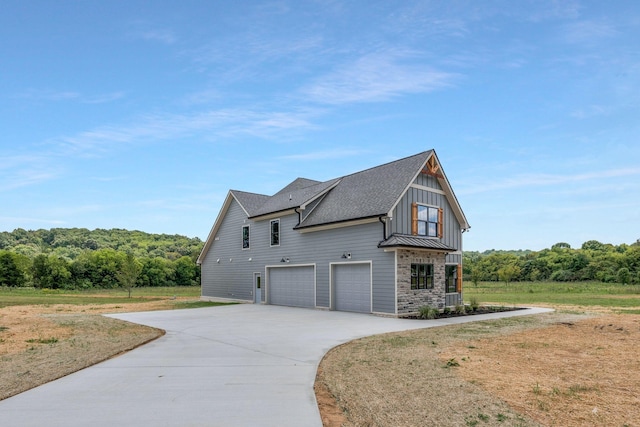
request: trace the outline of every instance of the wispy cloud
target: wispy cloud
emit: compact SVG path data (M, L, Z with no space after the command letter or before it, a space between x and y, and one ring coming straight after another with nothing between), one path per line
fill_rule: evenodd
M15 98L33 101L50 101L54 102L67 101L73 101L86 104L99 104L111 102L123 98L126 94L121 91L95 95L87 95L74 91L59 91L48 89L34 89L33 88L25 91L14 96Z
M7 155L1 157L0 166L0 192L8 191L48 181L54 179L60 175L60 168L49 159L41 156L15 155Z
M369 151L358 149L348 149L350 148L343 149L337 148L337 149L318 151L282 156L279 158L285 160L310 161L330 159L334 159L352 157L365 154Z
M351 63L344 65L333 72L317 80L313 84L302 89L302 94L315 102L327 104L337 104L386 101L402 95L428 92L452 86L458 75L432 69L422 64L410 63L406 55L390 52L368 54Z
M227 137L250 135L268 139L279 135L283 132L314 127L309 119L318 113L311 110L304 111L282 112L241 109L221 109L188 114L159 114L143 116L134 123L122 125L103 126L74 135L54 139L49 142L64 152L70 154L94 156L115 148L114 144L119 145L134 143L144 143L174 139L205 133L208 139L222 136Z
M593 118L593 117L609 115L611 113L611 109L608 107L600 105L589 105L574 111L570 115L571 117L582 120L583 119Z
M155 29L151 30L141 31L138 35L144 40L160 42L168 45L173 44L177 41L177 37L174 32L169 30L163 29Z
M563 28L563 36L566 41L570 43L577 44L591 43L598 42L603 39L607 39L617 35L619 32L614 26L608 23L600 21L581 21L568 24Z
M620 168L593 172L570 175L536 174L523 174L502 180L496 180L492 183L479 186L462 187L456 192L462 195L467 194L476 194L502 190L509 190L530 187L537 187L577 183L590 180L609 178L627 177L640 175L640 168Z

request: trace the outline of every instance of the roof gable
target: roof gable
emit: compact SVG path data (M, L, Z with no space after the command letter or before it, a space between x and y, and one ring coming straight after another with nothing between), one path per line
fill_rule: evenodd
M433 151L430 150L422 153L349 175L342 178L337 186L331 190L317 207L305 219L297 228L310 227L325 224L372 217L386 215L390 212L420 171Z
M315 199L338 183L339 179L322 182L306 180L299 178L277 193L273 196L269 197L258 209L249 216L256 217L286 210L297 208Z

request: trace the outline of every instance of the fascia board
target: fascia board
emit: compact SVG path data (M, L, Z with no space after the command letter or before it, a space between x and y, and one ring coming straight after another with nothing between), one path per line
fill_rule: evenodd
M317 232L326 230L335 229L359 225L372 223L379 222L380 215L369 217L335 222L333 223L324 224L302 227L295 227L293 228L302 234L306 233Z
M300 209L305 210L307 205L313 202L326 194L332 189L336 187L342 180L343 179L338 179L335 183L328 187L324 190L318 193L311 198L300 205Z
M392 206L386 216L391 217L393 216L393 212L402 199L416 179L424 166L434 152L434 150L430 150L431 154L428 156L426 158L419 168L415 173L412 178L407 184L404 190L400 194L396 201Z
M250 219L254 221L261 221L280 217L290 215L296 213L294 208L290 209L288 209L274 212L262 215L251 217L247 217Z
M425 165L433 155L441 169L438 169L444 178L436 178L442 187L444 188L445 196L452 207L454 214L458 220L462 229L466 229L470 228L468 223L455 194L452 189L440 162L434 150L431 150L431 154L425 159ZM418 176L421 172L424 164L415 174L407 186L387 214L388 217L392 217L393 212Z
M232 200L236 200L246 214L246 211L240 202L239 203L231 191L229 191L221 209L215 222L211 229L199 256L196 262L199 265L201 265L209 249L212 244L224 218L231 204Z
M432 155L435 156L437 162L440 167L440 171L443 177L444 178L437 178L440 185L444 187L446 193L446 196L449 200L450 205L453 207L454 213L459 222L462 229L465 230L470 228L470 226L463 211L453 190L438 158L434 150Z

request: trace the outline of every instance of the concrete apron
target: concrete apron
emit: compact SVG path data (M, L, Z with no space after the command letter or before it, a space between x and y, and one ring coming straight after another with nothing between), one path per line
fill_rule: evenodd
M334 346L365 336L383 333L542 313L553 310L537 308L509 312L423 321L380 317L361 314L263 305L241 304L229 306L181 310L115 314L110 317L164 329L167 335L135 350L0 402L0 417L2 426L80 426L84 427L117 426L290 426L322 426L313 388L317 367L324 354Z

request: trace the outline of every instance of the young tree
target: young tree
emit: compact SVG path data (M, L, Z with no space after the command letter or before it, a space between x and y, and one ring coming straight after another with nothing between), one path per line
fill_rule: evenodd
M505 285L508 285L509 282L519 277L521 270L519 266L510 264L503 267L498 270L498 274L499 280L505 282Z
M131 298L131 292L132 288L136 286L137 278L141 271L142 267L140 263L134 258L133 254L128 253L119 271L117 272L116 277L121 287L122 287L128 290L128 297Z

